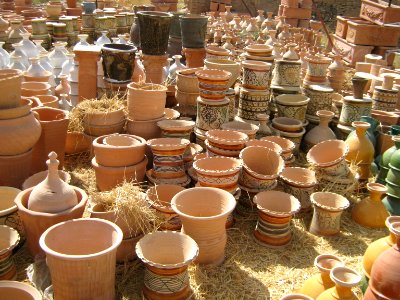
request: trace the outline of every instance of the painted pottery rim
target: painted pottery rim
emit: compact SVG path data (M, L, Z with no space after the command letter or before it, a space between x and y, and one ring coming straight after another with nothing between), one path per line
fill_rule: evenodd
M283 151L282 147L277 143L269 140L261 140L253 139L246 142L246 147L253 146L258 146L270 149L274 152L278 153L280 156L283 152ZM274 149L265 145L261 144L264 142L268 145L268 144L272 144L271 146L275 147L274 148Z
M199 79L214 80L228 80L231 78L232 74L233 73L224 70L214 69L204 69L202 70L196 71L195 74Z
M157 124L160 128L165 130L182 131L194 129L195 123L194 121L184 120L177 120L163 119L165 120L158 121Z
M109 134L107 135L103 135L98 137L94 139L92 143L93 145L93 147L105 148L110 149L127 149L134 148L147 145L146 144L146 140L143 138L139 136L126 134L117 134L119 135L128 136L138 141L140 143L136 145L124 146L114 146L106 144L103 143L102 140L103 139L111 135L116 135L114 134ZM100 141L101 139L101 143Z
M314 165L320 167L327 167L335 165L344 160L346 156L349 151L349 147L348 146L344 141L340 140L327 140L319 143L313 146L308 152L306 156L307 161L312 165ZM316 162L315 160L311 158L312 153L317 149L322 146L329 143L338 143L342 144L345 148L343 155L336 159L332 161L321 163Z
M254 124L237 121L229 121L231 122L224 123L221 125L221 129L223 129L241 131L249 135L257 134L256 133L260 127Z
M282 94L274 98L276 102L276 103L289 106L302 106L308 104L310 100L310 98L304 95L300 94ZM303 98L303 99L299 101L295 101L295 98ZM293 101L291 100L288 99L293 99Z
M189 264L196 259L199 253L199 247L195 240L188 235L181 232L175 231L158 231L152 232L147 234L138 241L135 247L135 250L138 257L141 260L145 263L153 267L167 269L171 269L180 268L185 266ZM172 264L166 264L156 263L147 259L144 255L142 251L141 244L147 240L155 238L156 240L158 236L162 235L168 235L172 237L171 242L172 242L174 237L178 236L186 240L191 243L193 248L191 252L190 258L180 263Z
M193 167L196 171L196 172L207 175L228 174L234 174L240 171L240 169L242 166L242 161L239 159L231 157L218 156L214 156L214 157L201 158L193 162ZM201 167L198 166L199 162L200 164L205 161L211 161L209 160L231 161L231 163L234 163L234 166L226 169L225 170L205 169Z
M330 277L333 282L337 283L341 286L348 287L354 287L358 285L362 278L361 277L356 271L351 269L347 267L341 266L343 267L339 266L338 267L334 267L330 272ZM346 272L351 273L355 276L354 277L351 282L344 281L338 278L337 279L336 273L338 272Z
M386 194L388 190L388 189L385 185L375 182L370 182L366 184L368 191L371 191L376 192L382 194Z
M32 298L32 300L36 300L43 299L41 294L37 289L30 285L22 282L17 281L5 280L1 280L0 283L0 292L2 288L9 288L20 291L23 291L29 294Z
M253 201L257 206L258 210L269 213L276 216L283 217L289 217L295 214L299 211L300 211L301 207L300 201L294 196L290 194L280 191L272 190L268 190L270 191L263 191L259 193L254 196ZM285 197L290 200L290 201L295 200L292 209L290 212L281 212L273 211L269 209L261 207L261 205L257 202L259 197L263 196L267 197L266 195L270 196L269 199L275 198L273 194L277 195L281 195L281 197Z
M9 206L9 207L0 211L0 217L6 216L12 213L17 211L18 208L14 202L15 197L23 190L15 188L14 187L4 186L0 186L0 195L1 199L3 199L2 195L1 197L3 191L7 192L7 190L15 193L15 195L14 199L11 200L7 206ZM0 200L3 202L5 200Z
M345 265L342 259L335 255L331 254L321 254L317 256L314 261L314 266L321 272L329 273L333 268L329 269L325 267L323 267L320 263L321 260L326 259L330 259L334 260L338 262L338 266L343 266Z
M280 154L276 153L277 152L272 151L268 148L260 146L249 146L240 151L239 157L243 162L243 166L249 174L258 179L265 180L265 179L269 180L278 178L285 167L285 164L283 159ZM274 156L275 154L278 161L278 162L276 174L261 174L253 170L247 165L243 156L245 152L255 150L257 149L263 151L265 151L268 155L272 152Z
M190 143L191 142L187 139L179 138L155 138L147 141L146 143L150 148L160 150L166 150L165 148L183 149L187 147Z
M318 182L316 177L315 172L309 169L300 167L285 167L280 174L280 178L284 181L290 184L300 187L311 187L316 186ZM300 170L304 172L304 176L306 172L310 175L311 179L306 182L302 181L294 180L294 179L287 176L288 175L284 172L287 172L291 170Z
M224 66L228 66L233 68L234 67L240 68L240 64L232 60L227 59L211 58L206 58L205 60L205 64L209 64L211 65L218 66L219 64Z
M6 248L1 248L0 251L0 255L2 255L13 250L19 243L20 239L20 236L17 230L9 226L5 225L0 225L0 236L2 236L2 233L8 233L8 235L13 237L9 244Z
M349 200L343 196L339 194L331 192L315 192L310 195L310 199L312 203L313 204L318 207L325 210L335 212L339 212L344 210L348 208L350 204ZM323 195L323 194L330 197L334 197L338 198L343 202L341 206L335 207L330 206L322 204L314 198L318 195Z
M257 70L264 71L264 70L267 71L271 69L272 64L267 62L252 60L245 60L241 62L241 64L244 68Z
M210 144L208 139L207 138L204 142L206 147L207 152L210 152L216 156L223 156L228 157L237 158L240 152L240 150L230 150L219 148ZM212 157L211 155L210 157Z
M283 137L277 136L271 136L267 137L264 137L259 140L264 140L274 142L281 146L283 154L292 152L295 148L296 147L295 143L288 139ZM286 148L282 147L284 146L283 143L287 146ZM280 141L281 143L277 142Z
M238 145L246 143L249 139L248 135L246 133L235 130L223 129L212 129L208 131L207 131L205 135L206 135L207 139L215 143L225 145ZM232 136L231 138L225 138L218 136L221 132L221 134L225 133ZM236 134L237 138L232 137Z

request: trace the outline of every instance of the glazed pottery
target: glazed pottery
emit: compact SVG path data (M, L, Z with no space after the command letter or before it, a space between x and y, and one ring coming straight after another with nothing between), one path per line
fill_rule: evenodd
M326 85L328 84L327 77L326 77L329 66L331 62L331 58L325 57L321 54L316 54L314 55L310 53L303 58L307 63L307 72L303 82L303 86L308 86L313 84Z
M146 235L136 244L136 252L138 257L145 265L145 269L144 282L142 292L146 299L160 299L164 298L175 299L189 299L193 293L190 287L188 270L188 266L192 261L196 259L199 254L199 247L193 238L183 233L177 232L155 232Z
M40 246L46 254L46 262L49 268L52 280L52 284L55 296L64 299L87 299L94 298L113 299L115 296L115 277L116 255L117 248L121 243L123 236L121 229L111 222L105 220L89 218L85 218L58 223L47 229L40 238ZM65 286L72 280L76 280L78 275L79 279L74 286L73 290L65 289ZM93 243L95 237L96 243Z
M133 73L133 69L134 65L132 63L135 57L136 47L130 45L120 44L104 44L101 48L101 54L104 73L105 80L114 83L127 83L131 80Z
M267 114L268 112L269 103L270 95L269 90L253 90L242 87L240 90L238 108L238 116L243 119L247 120L251 120L258 121L258 114Z
M356 295L351 289L356 286L360 283L361 277L357 272L347 267L338 266L333 268L330 272L330 279L334 282L335 286L325 291L319 295L316 299L317 300L357 300L359 299Z
M316 114L319 118L319 124L315 127L308 131L303 140L304 146L305 151L307 151L317 144L323 141L328 140L332 140L336 139L335 133L330 129L329 124L334 116L334 112L323 110L319 110Z
M254 196L253 201L257 206L258 210L258 219L256 227L254 231L254 235L257 243L264 246L271 247L282 247L288 245L292 239L292 235L290 223L292 216L300 210L300 203L294 196L280 191L263 191Z
M0 109L17 107L20 100L21 93L20 90L22 79L22 71L14 69L4 69L0 71L0 87L3 92L0 98Z
M129 118L139 121L150 120L160 118L164 115L164 110L166 102L166 96L167 88L161 85L149 83L133 83L128 84L128 96L127 100L128 104L128 114Z
M20 236L20 241L23 242L25 241L25 235L22 223L17 213L17 207L14 202L16 197L21 190L15 188L4 186L0 186L0 225L4 225L8 226L17 230Z
M272 85L278 86L289 87L299 87L301 84L301 78L300 74L301 70L301 63L299 60L295 61L291 61L286 59L277 59L275 62L275 68L273 72Z
M243 161L243 166L242 166L239 178L239 184L250 189L265 190L269 190L275 188L278 177L284 168L284 161L278 153L274 152L267 148L259 146L248 146L240 152L239 156Z
M55 214L72 208L78 204L78 199L73 187L59 178L58 168L59 162L57 159L57 155L54 151L48 155L49 159L46 163L48 167L48 173L45 179L33 188L28 200L28 209L36 212L49 213Z
M360 99L356 99L350 96L343 97L343 103L340 115L339 121L340 125L351 126L352 122L360 120L361 116L370 116L372 108L372 100L369 98Z
M217 266L223 263L225 259L225 247L227 240L225 225L229 214L234 210L236 203L234 196L224 190L207 187L197 187L182 191L175 195L171 202L172 209L178 214L182 223L182 232L193 238L199 246L199 255L195 262L204 265L213 265Z
M329 192L316 192L310 195L310 200L314 207L314 211L313 216L310 227L310 232L313 234L323 236L330 236L337 235L340 231L340 221L342 212L349 206L349 201L344 197L338 194Z
M241 166L241 160L229 157L221 157L217 156L215 157L210 157L197 160L193 163L193 167L196 172L199 185L203 187L210 187L222 189L229 192L233 194L238 188L238 183L239 173Z
M220 129L218 128L228 129L230 128L223 128L223 125L229 121L229 106L230 100L226 98L222 101L216 101L212 100L210 101L204 100L199 97L197 99L197 110L196 127L203 130Z
M354 164L358 167L359 180L368 180L371 172L371 164L374 158L374 148L370 140L367 138L366 133L367 129L371 126L366 122L356 121L352 123L352 126L356 128L356 135L352 136L349 136L347 140L345 141L349 148L349 151L346 156L346 162Z
M18 244L20 238L18 232L14 229L8 226L4 225L0 225L0 280L15 280L17 276L17 270L12 258L11 259L12 251Z
M314 266L318 269L319 273L314 275L306 280L299 292L308 296L312 297L312 299L316 299L320 294L326 290L335 286L335 283L331 280L330 275L330 271L335 267L344 266L343 261L338 257L334 255L326 254L321 254L316 257L314 261Z
M234 150L239 151L243 149L246 145L246 143L249 139L245 133L237 131L231 130L214 129L206 132L207 141L211 146L216 147L223 150Z
M296 197L300 201L301 207L301 211L308 211L311 207L310 196L314 191L317 184L317 180L314 171L305 168L295 167L288 167L283 170L279 176L283 184L284 191Z
M172 18L172 14L163 12L149 12L141 11L137 13L140 33L140 46L144 54L149 55L164 55L167 51L170 26Z
M198 78L199 84L200 97L209 101L224 101L226 92L228 88L229 79L231 78L232 74L227 71L215 69L206 69L198 71L195 73Z
M148 161L147 157L144 156L143 160L135 164L126 166L112 167L108 167L100 165L97 161L95 156L91 161L92 167L94 168L96 177L96 182L97 186L100 191L107 191L112 189L118 185L123 183L124 181L128 181L143 182L145 176L146 168Z
M171 206L171 201L174 196L179 192L186 189L178 185L166 184L159 184L147 190L147 200L151 207L157 211L158 215L163 221L163 222L160 226L161 229L166 230L179 230L181 227L181 222L178 216L174 211Z
M316 116L317 111L322 110L331 110L333 100L332 99L333 93L333 89L327 86L317 85L311 85L303 88L304 95L311 99L308 104L306 113L306 117L310 120L319 120Z
M204 64L207 69L213 69L224 70L230 72L232 75L229 80L228 83L228 87L233 87L238 78L240 74L240 67L239 63L236 62L228 59L208 58L204 60Z
M257 61L252 61L246 60L242 62L243 77L242 84L244 88L260 90L264 90L268 89L270 77L271 64L265 62Z
M42 300L42 294L37 290L35 288L28 284L16 281L13 281L4 280L0 281L0 294L6 299L32 300Z
M284 117L293 118L304 122L308 103L311 100L307 97L299 94L295 95L283 94L275 97L275 101L278 112L278 117Z
M264 141L268 141L273 142L277 144L282 148L282 152L281 154L286 164L290 163L293 159L293 151L295 148L295 144L291 141L288 139L282 137L276 136L267 136L269 137L264 137L260 140Z
M82 190L76 187L73 187L78 199L78 204L72 208L59 213L48 213L36 212L28 209L28 201L33 188L30 188L19 193L16 198L15 202L18 208L18 214L23 224L26 234L27 243L28 249L32 256L34 257L39 254L43 253L39 245L39 238L45 230L55 224L68 220L70 220L82 217L88 198L87 194Z
M356 204L352 211L352 219L357 223L363 226L373 228L384 228L386 219L389 215L387 211L382 202L382 198L385 194L387 192L387 188L383 185L378 183L367 183L367 188L371 196L365 198Z
M183 47L188 48L204 48L205 46L208 17L204 16L196 15L188 14L190 15L183 15L179 17L180 23L182 42Z

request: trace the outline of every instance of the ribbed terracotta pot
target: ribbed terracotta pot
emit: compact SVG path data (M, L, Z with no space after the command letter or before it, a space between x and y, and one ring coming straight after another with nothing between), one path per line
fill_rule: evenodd
M0 156L0 186L8 186L17 188L21 188L22 184L26 178L28 178L31 172L32 154L32 149L22 154L10 156Z
M40 292L30 285L21 282L13 281L4 280L0 281L0 293L4 299L8 299L29 300L42 300L43 298Z
M190 299L193 293L190 287L188 271L187 272L188 265L199 255L199 247L193 238L183 233L177 232L155 232L146 235L136 244L136 252L138 257L145 265L145 269L144 282L142 292L146 299Z
M58 159L60 163L58 168L62 168L64 163L65 148L69 118L66 111L48 107L37 107L33 109L39 116L39 121L42 128L42 132L39 140L33 148L33 153L31 175L47 169L46 162L48 155L51 151L56 151Z
M172 209L178 214L182 222L182 232L193 238L199 246L199 255L195 262L204 265L213 265L217 266L223 263L225 256L225 249L227 238L225 226L228 216L235 209L236 201L232 194L220 189L205 187L198 187L185 190L180 192L174 196L171 202Z
M83 118L83 122L84 132L89 135L94 136L98 136L121 132L125 124L125 114L123 108L121 108L114 111L108 112L104 112L86 113Z
M0 225L0 280L15 280L17 277L17 271L16 267L12 258L12 250L18 245L20 238L18 232L14 229L8 226L4 225Z
M115 281L116 251L122 240L123 235L121 229L111 222L100 219L85 218L87 219L77 219L59 223L47 229L40 238L40 246L46 254L46 262L50 271L55 298L64 299L115 299ZM73 288L69 283L74 282Z

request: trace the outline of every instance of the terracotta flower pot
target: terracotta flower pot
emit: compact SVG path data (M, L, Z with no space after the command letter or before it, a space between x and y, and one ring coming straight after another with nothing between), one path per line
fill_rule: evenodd
M247 134L250 140L255 138L257 132L259 128L257 125L252 124L243 122L236 121L233 121L224 123L220 126L222 128L220 129L233 130L234 130L242 132Z
M80 132L67 132L67 136L65 146L65 154L73 154L90 151L89 150L91 145L90 139L86 138L86 135Z
M93 142L93 150L96 157L96 162L100 165L106 167L117 167L130 166L135 165L143 161L145 155L146 141L142 138L138 136L121 134L117 134L115 135L111 135L103 136L96 138ZM130 145L124 144L120 138L129 138ZM107 144L107 139L112 144Z
M305 168L293 167L289 167L284 169L280 175L280 178L283 184L284 191L295 196L300 202L302 211L308 211L311 207L310 196L314 191L317 184L317 180L314 171Z
M198 187L185 190L180 192L174 196L171 202L172 209L178 214L182 223L182 232L193 238L199 246L199 255L195 262L204 265L213 265L217 266L223 263L225 256L225 247L227 240L225 225L229 214L235 209L236 201L232 194L220 189L205 187Z
M14 229L8 226L4 225L0 225L0 280L15 280L17 276L17 270L15 265L11 257L13 249L18 245L20 238L18 232Z
M272 124L273 128L280 130L278 131L291 132L300 132L304 130L303 127L303 123L297 119L285 117L277 117L272 120Z
M179 192L186 189L178 185L166 184L159 184L147 190L146 194L148 203L158 212L158 215L165 221L160 225L160 229L167 230L179 230L182 226L178 215L174 211L171 206L171 201L174 196Z
M282 147L278 144L274 142L266 140L258 140L254 139L252 140L248 140L250 141L246 142L246 147L253 146L258 146L266 148L273 152L278 153L276 154L282 155Z
M316 299L320 294L326 290L335 286L334 282L330 279L330 271L335 267L340 266L344 266L343 261L338 257L334 255L326 254L321 254L316 257L314 261L314 266L318 269L319 273L307 279L303 285L299 292L308 296L312 298L312 299Z
M40 246L46 254L46 262L49 268L52 280L54 295L62 299L89 299L98 298L113 299L115 296L115 279L116 251L122 240L122 232L120 228L111 222L99 219L86 218L68 221L56 224L46 230L40 238ZM76 282L73 289L65 288L71 280ZM78 275L80 280L76 281Z
M246 143L249 139L246 133L238 131L232 130L228 130L214 129L206 132L206 135L208 143L213 146L225 150L242 150L246 145Z
M59 100L57 96L49 95L38 95L36 96L44 106L55 108L59 108Z
M240 185L251 189L255 189L260 191L272 189L276 187L278 177L284 168L284 161L278 153L274 152L267 148L258 146L249 146L242 150L239 156L243 161L243 165L240 172L239 181Z
M291 141L288 139L282 137L274 136L267 136L269 137L264 137L260 139L263 141L268 141L273 142L277 144L282 148L282 152L281 154L284 160L286 165L290 163L293 159L293 151L295 148L295 144Z
M228 82L232 75L230 72L222 70L212 69L201 70L196 72L196 76L198 77L199 83L199 87L200 97L207 100L212 101L221 101L225 99L225 95L228 88Z
M3 280L1 281L0 282L0 292L2 296L6 299L32 300L42 300L43 298L40 292L30 285L29 285L25 283L14 281Z
M330 236L337 235L340 231L340 220L342 212L350 205L349 201L344 197L338 194L329 192L316 192L310 195L311 202L314 206L314 212L310 227L310 232L316 235L325 236Z
M47 169L46 162L48 155L51 151L56 151L58 159L60 163L59 168L62 168L64 163L65 150L65 146L67 134L67 130L69 121L68 115L65 111L58 109L46 107L38 107L33 109L39 116L39 121L42 128L42 133L39 140L35 145L33 149L33 156L31 173L33 174Z
M117 167L108 167L100 165L97 161L95 156L92 160L91 163L95 171L96 178L96 182L97 186L100 191L107 191L112 189L125 181L130 181L143 182L145 176L148 160L146 156L144 156L144 159L140 162L136 164L132 165Z
M33 104L33 99L26 98L22 96L18 106L13 108L3 109L0 110L0 120L12 119L21 117L25 116L29 114L34 103Z
M42 171L35 174L26 179L22 185L22 190L25 190L35 186L41 182L47 177L48 171L47 169L46 171ZM59 175L60 179L67 183L69 183L71 179L71 175L67 172L62 170L58 170Z
M194 74L198 71L203 69L201 68L190 68L192 69L187 69L177 70L176 73L177 77L176 78L176 82L177 90L181 92L188 93L199 93L199 84L197 76Z
M27 244L29 251L33 257L43 253L39 245L39 239L44 231L53 225L68 220L70 220L82 217L88 198L86 193L82 190L76 187L73 187L78 198L78 204L72 208L60 213L46 213L36 212L28 209L28 200L33 188L30 188L19 193L15 200L15 202L18 208L18 214L22 221L26 234Z
M5 225L13 228L18 231L20 238L20 246L25 240L25 234L23 226L21 221L17 213L17 207L14 202L16 197L21 190L15 188L4 186L0 186L0 225Z
M190 140L191 133L193 132L193 129L195 125L195 122L190 120L162 120L156 123L161 128L162 136L162 137L169 138L181 138Z
M258 210L258 219L256 227L254 231L254 235L257 243L264 246L271 247L281 247L286 245L291 242L292 236L290 225L290 221L293 215L300 210L300 203L294 196L280 191L263 191L254 196L253 201L257 206Z
M22 71L14 69L4 69L0 71L0 87L3 92L0 98L0 109L17 107L21 98L21 93Z
M51 89L51 87L49 83L41 82L23 82L21 85L21 96L29 97L39 95L46 95Z
M13 187L20 188L25 179L29 177L31 169L32 155L32 149L26 152L18 155L6 156L0 156L0 186L8 186Z
M147 140L161 137L161 130L157 124L157 122L162 120L165 118L163 117L161 118L143 121L138 121L130 119L127 119L127 133L134 135L139 136Z
M187 269L189 264L196 259L199 253L199 247L193 238L183 233L173 232L155 232L146 235L136 244L136 252L138 257L145 265L144 285L142 290L145 297L149 299L160 299L164 298L175 299L185 299L190 298L193 292L190 287Z
M131 45L119 44L104 44L101 48L101 54L105 80L114 83L129 83L131 80L134 65L131 63L134 59L137 48Z
M202 159L196 160L193 164L193 168L195 169L197 176L199 185L203 187L210 187L219 188L229 192L233 194L238 188L238 183L239 173L241 166L241 161L237 159L229 157L209 157Z
M87 112L83 118L83 125L85 133L93 136L99 136L108 134L117 133L121 132L125 123L125 114L122 108L115 111L109 112L88 113Z
M309 98L303 95L299 94L293 95L287 94L283 94L275 97L276 106L278 110L278 117L287 117L296 119L302 122L306 121L305 120L305 116L308 104L310 100Z
M233 87L238 78L240 74L240 67L239 63L236 62L228 59L220 59L212 58L210 59L206 59L204 62L206 68L209 69L213 69L224 70L230 72L232 75L228 83L228 87Z
M222 128L222 124L223 124L229 121L229 108L230 102L229 98L225 98L221 101L211 101L205 100L198 96L197 101L197 108L196 127L202 130L206 130L217 129ZM223 129L228 129L227 127Z

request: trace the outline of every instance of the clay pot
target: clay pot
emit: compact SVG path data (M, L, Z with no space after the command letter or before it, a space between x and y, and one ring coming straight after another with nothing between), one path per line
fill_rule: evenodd
M312 300L313 298L306 296L308 295L298 294L290 294L285 296L281 298L279 299L281 300Z
M64 299L85 299L98 298L113 299L115 296L115 277L116 255L117 248L121 243L123 234L120 228L111 222L99 219L86 218L68 221L54 225L45 231L40 239L40 246L46 254L46 262L49 268L52 280L52 284L55 296ZM81 280L77 281L72 290L65 288L71 280L75 280L78 273Z
M266 148L273 152L274 152L280 155L282 154L282 150L283 150L281 146L274 142L266 140L258 140L254 139L252 140L248 140L250 141L246 142L246 147L253 146L258 146Z
M299 94L289 95L291 94L283 94L275 97L276 106L278 110L278 117L284 117L293 118L303 122L305 121L305 116L308 104L310 100L309 98L303 95Z
M8 186L17 188L21 188L21 186L24 181L30 174L31 168L32 154L32 150L28 151L19 155L5 156L0 156L0 186Z
M183 120L162 120L156 123L161 128L162 136L162 137L169 138L179 138L190 139L191 134L195 125L195 121Z
M280 175L280 178L283 184L284 191L295 196L299 200L301 204L301 211L308 211L311 207L310 196L314 191L317 184L317 180L314 171L305 168L295 167L288 167L284 169Z
M4 69L0 71L0 87L3 92L0 98L0 109L11 108L17 107L21 98L21 93L22 71L14 69Z
M25 235L23 226L21 221L17 213L17 207L14 202L16 197L21 190L15 188L4 186L0 186L0 225L5 225L10 227L18 231L20 238L20 245L25 241Z
M189 299L193 292L190 287L188 273L187 269L189 264L196 259L199 253L199 247L193 238L183 233L175 232L155 232L146 235L136 244L136 252L138 257L145 265L145 269L144 282L142 291L144 296L148 299L160 299L164 298L175 299Z
M230 128L222 128L223 124L229 121L229 108L230 102L229 98L223 98L222 101L206 100L199 97L197 99L197 108L196 127L202 130L221 129L232 129Z
M22 186L22 190L25 190L34 187L44 180L45 180L48 174L48 170L47 170L35 174L29 177L29 178L25 180ZM67 183L70 183L71 177L69 173L65 171L61 170L58 170L58 174L60 179Z
M198 71L195 73L198 78L199 82L199 87L200 97L207 100L212 101L221 101L225 99L225 94L228 88L229 79L231 78L232 74L228 71L213 69L205 69Z
M53 151L57 153L57 156L60 163L59 168L62 168L64 163L65 148L69 119L66 111L48 107L37 107L32 110L39 115L38 119L42 128L42 132L39 140L35 145L33 149L33 156L31 173L33 174L47 169L46 165L46 161L49 153Z
M307 279L303 285L299 292L308 296L312 297L312 299L316 299L320 294L326 290L335 286L335 283L331 280L330 275L330 271L335 267L344 266L343 261L338 257L334 255L327 254L323 254L317 256L314 261L314 266L318 269L319 273Z
M204 48L187 48L183 47L181 54L186 58L186 66L189 68L196 68L203 67L204 65L204 61L206 54L206 52Z
M240 67L239 63L236 62L228 59L219 59L214 58L210 59L206 59L204 62L206 68L209 69L213 69L224 70L230 72L232 75L229 80L228 83L228 87L233 87L238 78L240 74Z
M176 78L176 82L177 90L181 92L188 93L199 93L199 84L198 79L195 73L200 70L202 70L202 68L193 68L191 69L185 69L177 70L176 73L177 77Z
M36 96L44 106L55 108L59 108L59 101L58 97L51 95L38 95Z
M300 132L304 130L303 127L303 123L297 119L285 117L277 117L272 120L272 127L280 131L289 132Z
M249 140L247 134L239 131L229 130L214 129L206 132L206 136L209 144L215 147L225 150L242 150L246 146L246 142Z
M294 196L280 191L264 191L254 195L253 202L257 205L258 211L258 221L254 233L255 241L262 246L271 247L283 247L290 243L292 237L292 233L290 227L290 223L292 216L300 210L300 203Z
M207 16L194 15L188 14L190 15L184 15L179 17L181 31L182 43L183 47L188 48L204 48L205 46L206 35L208 18Z
M7 299L31 300L42 300L43 298L41 293L33 287L32 286L25 283L14 281L3 280L1 281L0 282L0 291L1 295Z
M65 154L74 154L83 152L87 152L91 146L91 142L90 141L86 136L86 135L80 132L67 132L67 136L65 146Z
M195 262L204 265L213 265L217 266L222 264L225 258L225 247L227 240L225 225L229 214L235 209L236 201L233 195L223 190L207 187L198 187L185 190L180 192L174 196L171 202L172 209L178 214L182 223L182 232L193 238L199 246L199 255Z
M342 212L349 206L349 201L344 197L338 194L329 192L316 192L310 195L311 202L314 206L314 212L310 227L310 232L313 234L323 236L330 236L337 235L340 231L340 220Z
M367 78L359 77L356 76L352 78L353 91L353 95L355 99L363 99L364 97L364 91L366 86L368 82L368 80Z
M0 120L12 119L22 117L27 115L30 113L32 105L33 105L33 100L28 98L23 97L25 98L21 98L21 99L18 106L14 108L2 109L0 111Z
M117 134L113 135L103 136L96 138L93 142L93 150L96 157L96 162L100 165L106 167L117 167L130 166L135 165L143 161L145 155L146 141L142 138L138 136L121 134ZM123 144L123 138L129 138L130 144Z
M193 164L193 168L195 169L197 176L199 185L203 187L210 187L222 189L229 192L233 194L238 188L237 182L238 184L239 173L241 166L241 161L237 159L229 157L209 157L202 159L196 160Z
M82 217L88 198L86 193L82 190L76 187L73 187L78 199L78 204L72 208L62 212L54 214L52 213L46 213L36 212L28 209L28 200L33 188L26 189L17 195L15 202L18 208L18 214L22 221L26 234L27 240L27 244L29 251L33 257L43 253L39 245L39 238L45 230L55 224L66 221Z
M129 119L127 119L127 132L130 134L139 136L147 140L161 137L161 129L158 127L157 122L163 120L164 118L163 116L162 118L144 121L137 121Z
M46 95L51 89L51 88L50 84L43 82L23 82L21 85L21 95L27 97L35 96L40 95Z
M86 113L83 118L83 122L84 132L89 135L94 136L98 136L121 132L125 123L125 114L122 108L115 111L107 112Z
M258 126L250 123L236 121L233 121L224 123L220 126L221 128L222 129L229 130L233 130L242 132L248 135L249 139L254 139L259 128Z
M243 119L248 120L255 121L259 121L258 114L267 114L268 110L270 95L268 90L253 90L242 87L240 90L238 106L238 116Z
M0 225L0 280L15 280L17 276L17 270L15 265L11 257L13 249L18 245L20 238L18 232L14 229L8 226L4 225Z
M278 153L271 151L267 148L259 146L248 146L240 152L239 156L243 161L243 165L240 172L239 181L240 185L252 189L259 190L259 191L272 189L276 187L278 177L284 168L284 161Z
M332 140L336 139L336 135L329 127L329 123L332 119L334 117L334 113L330 111L321 110L316 113L319 118L319 124L315 127L310 130L304 137L303 141L304 145L304 149L307 151L317 144L323 141L328 140Z
M137 48L131 45L119 44L104 44L101 48L101 54L105 80L114 83L129 83L131 80L133 72L133 66L132 62L134 59Z
M254 61L246 60L242 62L243 78L242 86L247 89L264 90L268 89L269 85L270 75L271 64L265 62L259 61Z
M295 148L295 144L291 141L288 139L282 137L274 136L267 136L269 137L264 137L260 139L263 141L268 141L273 142L277 144L282 148L282 152L281 154L287 166L289 164L294 160L293 151Z
M144 155L144 159L138 163L133 165L124 166L116 167L108 167L100 165L97 161L95 156L91 161L92 167L94 168L96 177L96 182L97 186L100 191L107 191L112 189L125 181L143 182L145 174L148 161L147 157Z
M210 45L209 45L205 48L206 52L206 58L209 59L229 59L230 57L230 51L221 47Z

